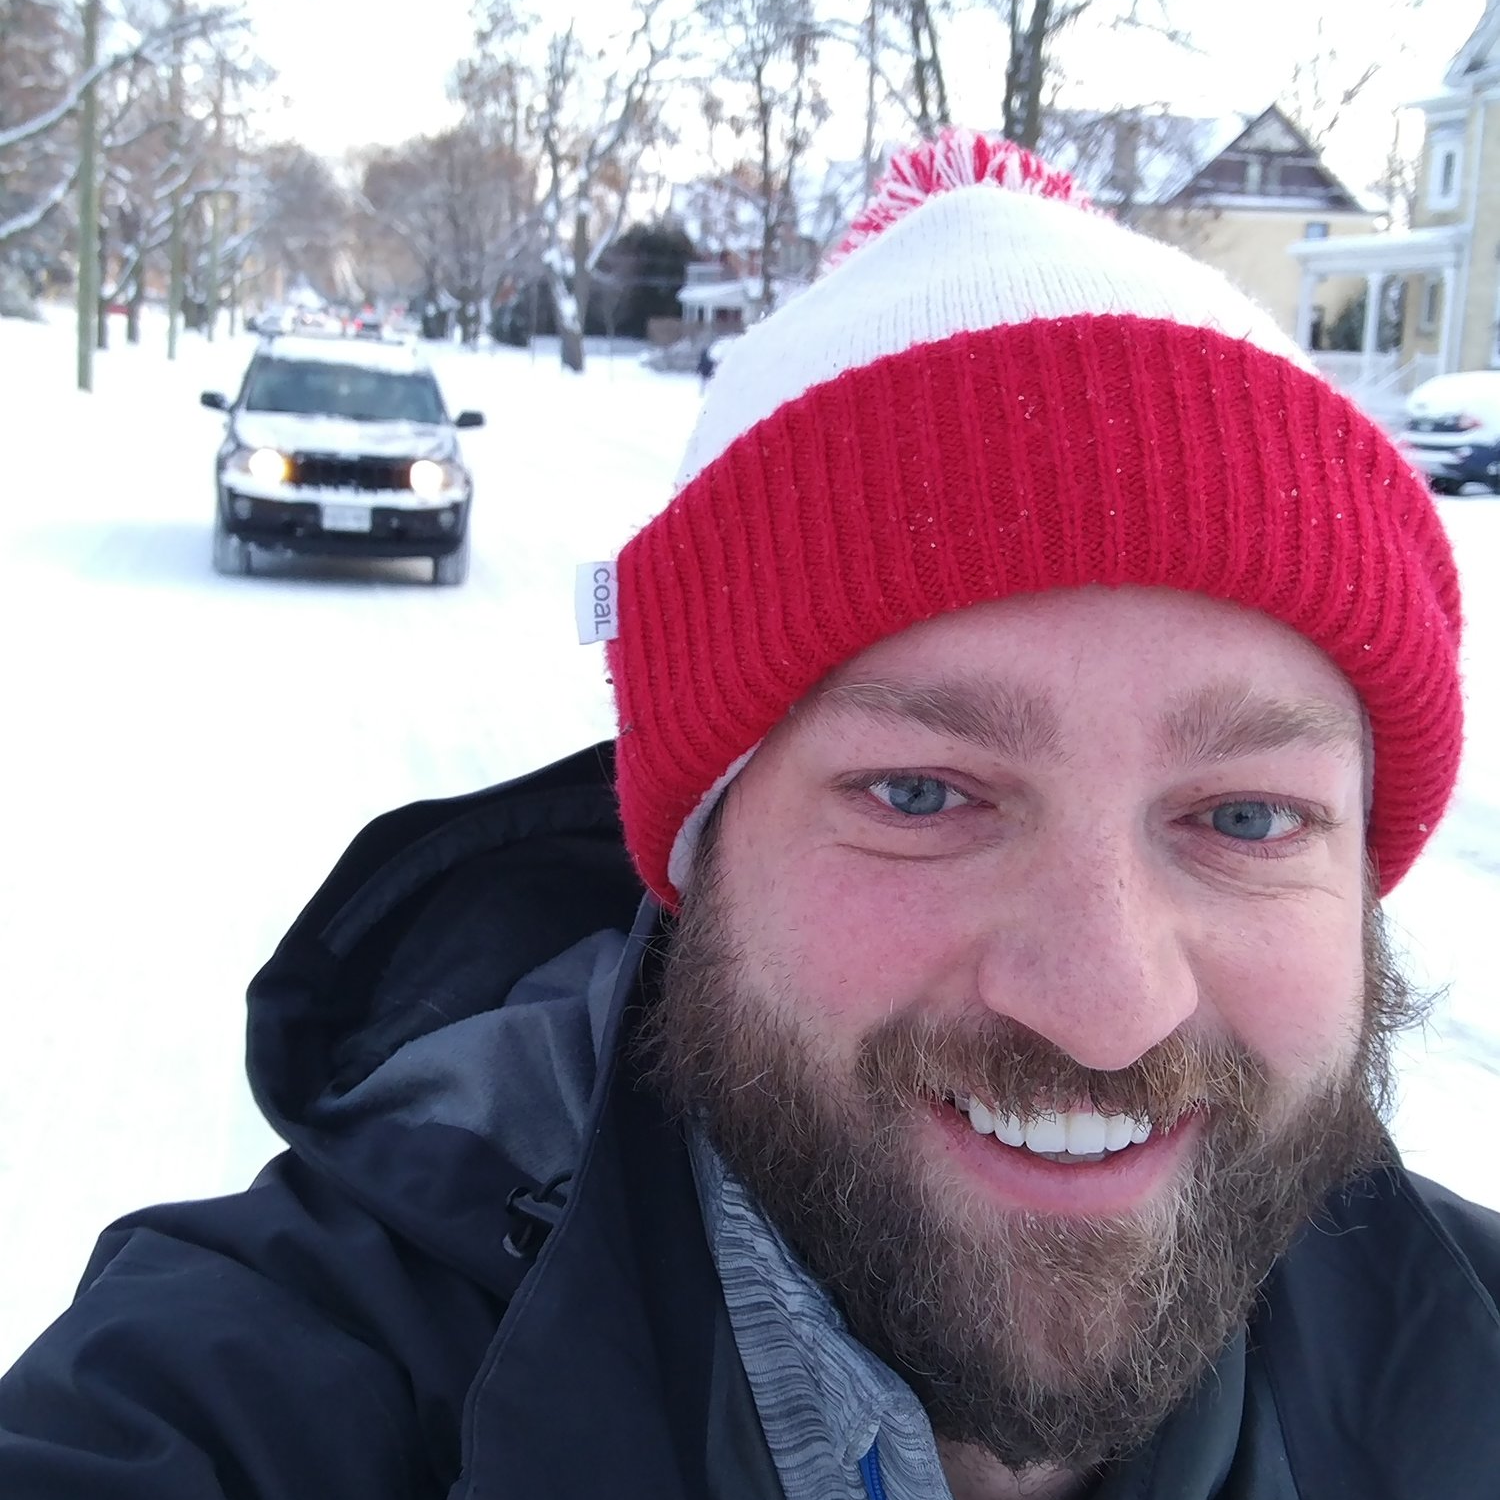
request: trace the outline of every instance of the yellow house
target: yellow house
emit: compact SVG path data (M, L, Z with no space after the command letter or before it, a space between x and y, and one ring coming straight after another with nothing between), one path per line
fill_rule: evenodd
M1409 229L1331 244L1303 242L1292 247L1291 256L1301 266L1303 314L1314 304L1322 277L1363 275L1371 290L1365 336L1365 379L1356 392L1367 401L1403 394L1434 373L1500 366L1500 0L1488 0L1482 19L1446 71L1443 93L1415 104L1424 116L1425 135ZM1373 310L1382 285L1393 276L1407 283L1400 349L1377 355Z
M1297 332L1302 282L1288 248L1311 237L1332 241L1370 234L1379 219L1379 207L1359 199L1331 172L1305 134L1274 104L1258 116L1203 120L1143 111L1094 115L1076 111L1058 112L1043 135L1042 152L1081 180L1098 203L1126 221L1220 269L1261 303L1290 335ZM1365 286L1360 276L1336 277L1321 289L1322 318L1311 314L1310 338Z

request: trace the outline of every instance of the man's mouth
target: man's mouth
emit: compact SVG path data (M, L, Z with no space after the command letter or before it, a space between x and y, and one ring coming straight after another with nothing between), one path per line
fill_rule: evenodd
M1150 1121L1126 1114L1105 1115L1087 1108L1044 1112L1028 1118L1002 1111L968 1095L950 1096L948 1102L966 1117L974 1134L992 1135L1000 1142L1049 1161L1067 1164L1097 1163L1130 1146L1144 1144L1153 1134Z

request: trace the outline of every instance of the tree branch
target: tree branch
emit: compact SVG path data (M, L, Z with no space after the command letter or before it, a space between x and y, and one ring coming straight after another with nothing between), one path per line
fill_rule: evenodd
M102 80L140 61L157 59L163 51L182 41L204 36L233 24L244 24L241 14L228 7L217 7L209 11L175 20L146 34L133 47L119 51L101 60L74 80L55 105L28 120L0 132L0 152L51 131L79 108L88 89Z

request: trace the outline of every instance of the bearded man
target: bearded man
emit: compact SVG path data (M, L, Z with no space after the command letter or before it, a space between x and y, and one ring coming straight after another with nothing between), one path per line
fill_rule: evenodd
M607 639L619 738L490 793L390 814L360 836L251 988L250 1063L259 1101L290 1147L243 1195L145 1211L105 1233L72 1308L0 1383L0 1492L37 1500L399 1500L500 1495L702 1500L1210 1500L1493 1496L1500 1471L1500 1220L1405 1171L1385 1131L1393 1038L1421 1013L1387 948L1379 903L1415 861L1453 791L1461 742L1457 576L1432 500L1388 438L1318 376L1264 314L1213 272L1092 212L1066 179L1015 148L958 132L900 158L825 276L737 342L711 387L673 500L610 564L588 571L580 624Z

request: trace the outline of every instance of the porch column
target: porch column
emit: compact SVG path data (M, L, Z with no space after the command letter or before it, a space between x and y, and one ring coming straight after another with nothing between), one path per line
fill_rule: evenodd
M1377 351L1381 305L1381 294L1384 278L1383 273L1369 272L1366 279L1367 283L1365 313L1361 347L1361 381L1366 383L1371 379L1373 358Z
M1295 328L1295 338L1299 347L1307 351L1311 345L1314 299L1320 278L1318 274L1305 266L1302 270Z
M1438 361L1437 373L1447 373L1458 368L1460 356L1457 324L1460 311L1456 294L1454 266L1444 265L1439 268L1439 293L1441 304Z

